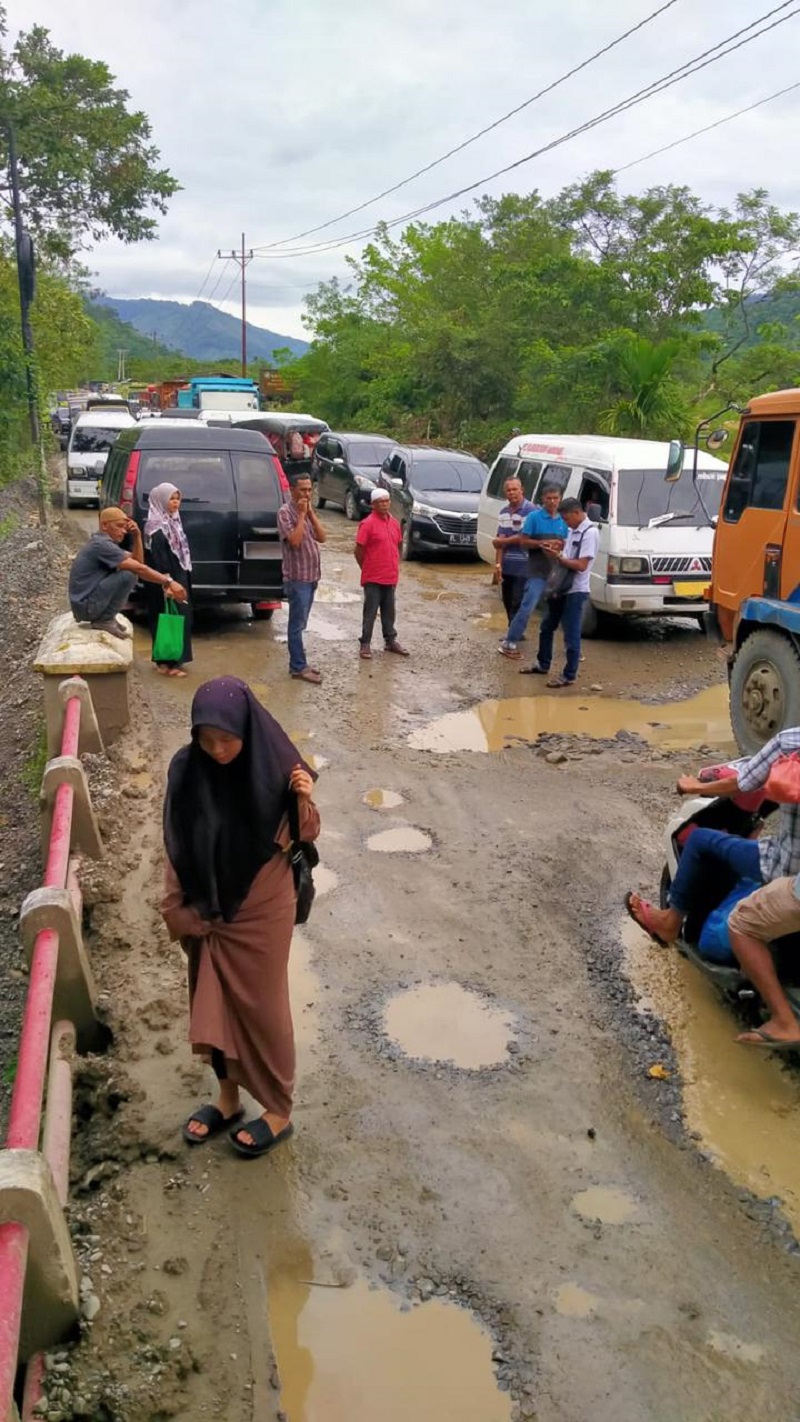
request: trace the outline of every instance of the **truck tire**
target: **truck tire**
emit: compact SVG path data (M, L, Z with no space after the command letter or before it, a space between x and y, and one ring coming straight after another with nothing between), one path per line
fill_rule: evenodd
M751 755L780 730L800 724L800 659L789 636L772 630L755 631L745 639L735 656L730 677L730 716L736 742L743 754Z

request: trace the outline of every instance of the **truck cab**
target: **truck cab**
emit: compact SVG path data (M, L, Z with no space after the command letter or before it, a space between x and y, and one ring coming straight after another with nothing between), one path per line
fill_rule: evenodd
M728 651L731 720L738 746L750 755L782 728L800 725L800 438L800 388L754 397L742 413L723 494L714 541L710 595L710 620Z
M177 403L179 408L224 411L259 411L259 389L255 382L248 379L223 375L196 377L191 379L186 387L178 391Z

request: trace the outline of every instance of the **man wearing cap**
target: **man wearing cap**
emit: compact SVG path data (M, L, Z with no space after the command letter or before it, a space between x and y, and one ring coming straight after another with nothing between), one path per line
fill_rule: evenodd
M145 564L140 530L135 522L117 507L108 507L100 513L100 530L91 535L72 562L69 577L69 600L73 615L78 622L89 622L92 628L122 639L130 635L116 617L128 599L138 578L147 582L161 584L169 596L179 602L187 601L186 590L167 575ZM126 539L131 543L130 552L122 546Z
M360 525L357 533L354 554L361 570L361 582L364 592L363 620L359 654L362 659L372 659L371 641L376 615L380 612L382 630L387 651L404 657L410 654L398 641L395 625L395 594L399 577L400 549L402 538L400 524L390 513L390 496L386 490L376 487L371 494L372 511Z

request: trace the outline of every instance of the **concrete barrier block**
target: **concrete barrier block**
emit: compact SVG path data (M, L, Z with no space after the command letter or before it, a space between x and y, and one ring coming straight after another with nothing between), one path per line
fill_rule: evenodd
M69 611L53 619L43 637L34 662L34 669L42 674L49 749L53 753L61 746L56 731L63 713L59 687L64 678L76 676L84 680L89 687L99 729L104 744L109 745L129 722L127 675L133 661L133 644L131 638L123 640L76 622Z
M80 732L78 750L79 755L103 753L104 747L88 683L82 677L74 676L61 681L58 685L57 696L61 711L60 717L47 725L48 739L48 757L52 758L61 751L64 713L68 700L77 699L81 702Z
M92 858L99 859L103 854L103 847L98 824L92 806L85 769L78 757L66 756L57 756L47 763L43 777L40 798L43 810L43 843L46 856L50 841L54 801L58 788L65 783L71 785L74 793L71 846Z
M33 1150L0 1150L0 1224L14 1222L26 1225L29 1233L29 1243L19 1360L26 1361L35 1353L54 1346L65 1339L74 1329L79 1317L79 1286L78 1271L65 1218L56 1191L51 1172L43 1156Z
M82 938L80 915L70 888L60 889L42 887L31 892L24 901L20 913L20 932L27 960L30 964L36 937L41 930L50 929L58 934L59 942L58 963L53 1006L53 1021L62 1019L74 1022L81 1051L95 1050L104 1045L105 1031L96 1016L96 990L90 963Z

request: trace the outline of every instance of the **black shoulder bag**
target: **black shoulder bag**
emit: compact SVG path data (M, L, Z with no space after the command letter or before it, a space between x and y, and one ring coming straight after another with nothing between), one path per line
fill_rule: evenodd
M550 573L545 586L544 595L548 600L566 595L570 591L576 571L557 563ZM580 552L586 529L584 529L575 549L571 553L570 557L576 559L581 556Z
M304 924L309 918L315 895L315 888L312 871L319 864L319 855L315 844L300 839L299 810L298 796L290 791L288 813L291 839L290 856L296 892L296 903L295 924Z

